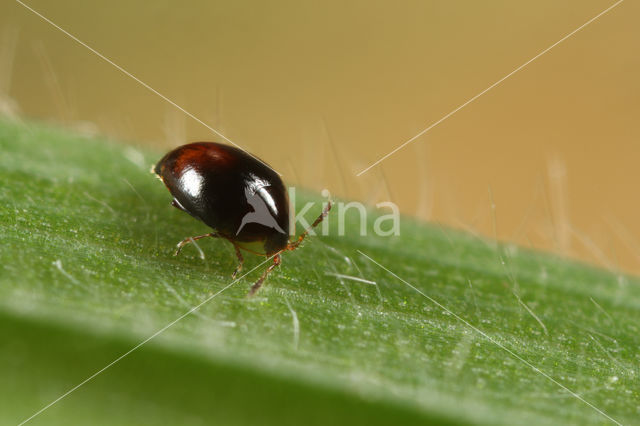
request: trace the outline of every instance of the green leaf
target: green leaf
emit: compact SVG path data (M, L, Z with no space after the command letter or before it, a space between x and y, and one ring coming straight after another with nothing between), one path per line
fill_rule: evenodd
M372 236L374 212L369 212L368 236L358 236L359 222L355 208L346 215L346 235L338 236L339 206L329 215L330 235L310 238L300 250L284 254L282 263L255 298L246 298L248 289L265 267L264 258L248 255L244 271L259 268L228 288L236 262L231 245L212 239L197 242L207 258L202 260L196 247L189 245L178 258L171 255L181 238L208 232L207 227L169 205L169 192L147 171L162 153L80 136L43 126L0 122L0 265L0 424L19 424L115 360L120 360L32 419L32 424L429 424L580 424L617 422L634 423L640 413L639 348L640 288L636 279L437 226L403 218L399 237ZM321 198L298 190L298 203L316 201L312 214L319 214ZM367 255L397 275L399 279L368 259ZM209 298L197 311L174 321Z

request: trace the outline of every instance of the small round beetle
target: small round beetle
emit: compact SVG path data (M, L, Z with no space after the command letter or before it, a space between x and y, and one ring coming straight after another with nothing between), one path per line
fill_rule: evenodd
M279 175L265 163L241 149L219 143L207 142L198 142L181 146L169 152L156 164L152 171L160 178L173 196L172 205L198 219L215 230L211 233L187 238L180 242L174 255L178 254L184 245L199 239L209 237L224 238L233 244L239 263L233 274L233 279L242 270L243 259L240 249L259 255L273 258L273 262L251 288L248 295L253 295L261 286L269 273L281 263L281 252L288 250L296 250L311 229L316 226L328 215L332 205L330 201L312 225L293 241L289 241L289 201L287 191Z

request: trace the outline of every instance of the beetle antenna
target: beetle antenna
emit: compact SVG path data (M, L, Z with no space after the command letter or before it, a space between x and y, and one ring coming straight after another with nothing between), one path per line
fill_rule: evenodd
M299 246L311 230L321 223L328 214L331 209L333 204L329 199L327 204L320 215L316 219L309 227L305 229L303 233L298 237L296 241L290 242L286 249L290 250L294 250L299 247Z

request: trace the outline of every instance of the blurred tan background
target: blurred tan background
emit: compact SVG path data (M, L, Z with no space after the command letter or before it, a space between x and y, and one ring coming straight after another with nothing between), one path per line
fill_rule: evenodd
M407 214L571 256L617 270L640 273L640 204L637 194L640 171L640 5L627 0L406 147L358 178L355 174L613 4L603 0L515 2L511 1L315 2L170 2L113 1L101 2L30 0L26 3L283 173L287 183L316 189L329 188L334 195L374 202L391 199ZM0 4L0 109L8 114L60 122L79 130L104 134L121 140L167 148L192 140L221 140L215 135L14 1ZM494 201L496 231L494 225L490 199Z

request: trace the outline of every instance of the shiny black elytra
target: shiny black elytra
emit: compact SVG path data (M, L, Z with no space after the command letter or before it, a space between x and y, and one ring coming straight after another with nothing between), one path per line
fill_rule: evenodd
M240 248L261 256L273 257L273 262L251 288L249 295L253 294L259 289L269 273L281 263L280 253L298 248L310 229L318 225L327 215L331 207L330 201L317 219L294 241L289 241L289 201L287 191L278 174L262 161L235 147L211 142L198 142L181 146L167 153L153 168L153 172L162 180L173 196L172 205L210 226L215 232L184 239L177 245L176 256L183 246L198 239L209 237L224 238L233 244L239 263L233 274L233 279L241 271L244 261Z

